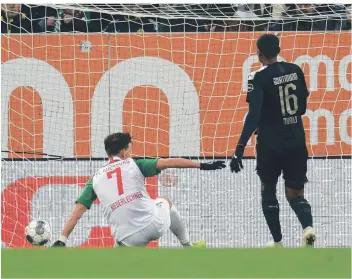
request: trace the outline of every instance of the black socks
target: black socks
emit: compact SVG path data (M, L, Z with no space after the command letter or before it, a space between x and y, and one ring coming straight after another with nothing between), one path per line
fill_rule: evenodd
M289 203L291 207L295 213L298 218L300 223L301 223L303 230L307 227L312 227L313 222L312 217L311 207L307 200L303 197L302 196L298 196L289 200Z
M279 206L278 201L276 197L276 185L274 185L262 184L262 207L263 213L270 231L272 235L275 242L280 242L282 239L281 227L279 217Z

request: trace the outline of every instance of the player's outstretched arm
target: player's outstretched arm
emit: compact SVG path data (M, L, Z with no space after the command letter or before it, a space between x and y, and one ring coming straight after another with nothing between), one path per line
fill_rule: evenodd
M247 93L247 97L246 101L249 103L249 109L244 125L242 132L232 159L230 165L231 172L238 173L243 169L242 160L245 148L249 139L256 130L258 128L258 124L260 120L264 94L263 90L258 79L257 75L251 74L248 81L248 88L251 88Z
M53 247L63 247L66 245L66 241L68 237L71 233L79 220L85 212L86 210L90 209L90 208L93 203L97 198L97 196L94 191L93 186L93 181L94 180L90 179L89 180L86 184L82 192L76 201L76 205L70 217L66 223L63 230L61 235L58 240L54 243Z
M223 161L216 161L209 163L201 163L181 158L170 158L166 159L159 159L157 162L157 169L159 170L163 170L169 168L198 168L201 170L216 170L221 169L226 167L225 162Z
M75 227L77 223L87 209L83 204L77 203L70 217L66 223L65 224L62 232L60 237L59 238L53 245L55 247L65 247L67 239Z

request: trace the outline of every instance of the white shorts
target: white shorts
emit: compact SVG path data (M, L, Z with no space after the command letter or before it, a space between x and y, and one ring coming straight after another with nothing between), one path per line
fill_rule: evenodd
M157 198L155 201L157 206L158 212L156 217L153 222L143 229L129 236L116 244L119 246L135 247L133 246L146 246L151 241L159 239L170 227L171 223L170 214L170 209L169 202L165 199L161 198Z

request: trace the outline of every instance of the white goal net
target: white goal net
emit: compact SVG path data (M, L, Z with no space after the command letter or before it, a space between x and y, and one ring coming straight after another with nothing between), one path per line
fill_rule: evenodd
M96 4L31 6L2 5L1 65L1 141L2 159L1 171L2 247L30 247L24 236L24 229L31 219L45 219L52 227L54 241L74 207L74 202L91 174L106 162L103 140L110 132L129 131L134 139L133 155L137 157L183 157L197 160L226 159L232 156L247 112L246 93L246 81L250 72L260 67L256 55L256 39L265 32L279 35L281 46L280 59L300 65L305 73L310 92L308 109L304 120L310 157L306 195L312 206L318 247L351 247L352 227L351 109L352 71L350 5L190 5L186 4L164 5L148 5ZM169 170L146 181L147 188L151 196L167 195L173 200L186 221L192 240L205 239L209 247L262 247L270 237L261 209L259 180L255 171L255 136L247 146L244 163L244 171L237 175L231 174L229 169L208 173L191 170ZM69 246L92 247L110 247L115 244L97 201L79 223L69 239ZM283 184L280 180L278 193L284 241L287 246L298 246L302 228L284 198ZM170 233L153 246L178 247L178 242Z

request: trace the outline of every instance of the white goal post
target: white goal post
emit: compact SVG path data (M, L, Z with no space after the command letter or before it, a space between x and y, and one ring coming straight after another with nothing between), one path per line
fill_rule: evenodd
M233 153L247 113L246 92L246 81L250 72L260 67L256 54L256 39L266 32L274 33L280 38L281 48L280 59L300 65L305 73L310 92L307 114L304 118L308 148L310 156L306 194L312 206L318 247L351 247L352 227L351 107L352 71L350 6L323 5L308 7L277 5L195 5L185 4L161 5L92 4L47 4L62 14L54 19L58 24L51 32L33 33L24 31L1 34L1 127L2 247L29 247L24 236L24 229L31 219L44 219L51 225L55 241L72 209L76 198L90 175L106 162L103 144L104 137L112 132L129 131L134 139L133 154L137 157L158 157L179 156L197 160L228 159ZM255 172L255 137L252 136L245 154L244 171L235 176L227 169L211 173L201 173L196 170L169 170L157 177L147 179L146 184L151 196L167 195L174 201L189 227L192 240L205 239L209 247L262 247L270 237L261 209L259 180ZM91 247L110 247L115 244L97 201L81 220L68 242L70 246ZM280 180L278 190L284 239L286 246L296 246L300 244L301 228L284 198L283 184ZM85 32L59 32L64 25L64 12L71 9L80 12L80 19L88 26ZM178 247L178 242L170 233L153 246ZM22 18L30 21L32 27L39 22L23 13ZM93 25L101 24L100 32L88 32ZM12 22L8 24L8 30L15 30ZM150 23L152 29L142 29ZM4 7L3 14L11 17ZM39 19L48 20L45 14Z

